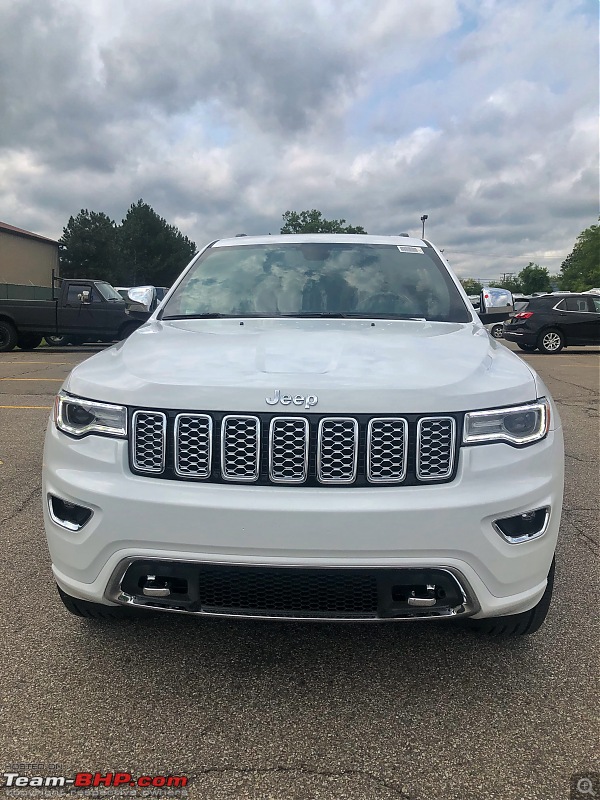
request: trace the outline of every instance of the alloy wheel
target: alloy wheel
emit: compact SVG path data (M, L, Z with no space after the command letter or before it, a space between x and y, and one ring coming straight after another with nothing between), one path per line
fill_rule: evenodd
M561 348L561 338L559 334L555 332L551 331L544 335L543 339L543 343L546 350L550 352L554 352Z

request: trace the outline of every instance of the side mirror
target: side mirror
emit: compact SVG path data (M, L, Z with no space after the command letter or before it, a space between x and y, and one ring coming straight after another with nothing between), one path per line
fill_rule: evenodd
M90 296L90 291L88 290L83 290L78 296L78 300L83 304L90 304L91 301Z
M493 287L484 287L481 292L478 312L479 316L487 322L492 318L495 321L506 319L514 312L514 300L511 292L504 289Z
M155 306L156 296L156 291L154 286L140 286L129 289L128 293L128 299L133 303L143 306L145 312L151 312Z

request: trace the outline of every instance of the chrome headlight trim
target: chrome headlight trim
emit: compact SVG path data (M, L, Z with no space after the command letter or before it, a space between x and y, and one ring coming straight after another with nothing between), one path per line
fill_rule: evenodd
M551 413L548 398L541 398L535 402L517 406L481 411L469 412L465 413L463 432L463 445L503 442L516 446L528 445L541 440L545 438L549 430ZM535 426L532 430L520 435L506 427L506 421L528 413L536 414Z
M55 398L54 411L54 422L58 430L80 439L88 434L97 434L125 439L127 435L127 408L124 406L93 401L68 394L61 390ZM88 422L78 424L69 419L69 406L81 408L94 418Z

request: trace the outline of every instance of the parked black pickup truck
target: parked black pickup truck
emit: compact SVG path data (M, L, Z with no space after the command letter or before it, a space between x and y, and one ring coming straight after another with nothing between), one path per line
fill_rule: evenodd
M0 352L10 351L16 346L26 350L36 348L45 337L51 344L81 343L85 341L112 341L125 338L143 323L143 319L129 313L126 309L126 303L110 284L103 281L83 279L62 279L56 299L40 300L0 300Z

